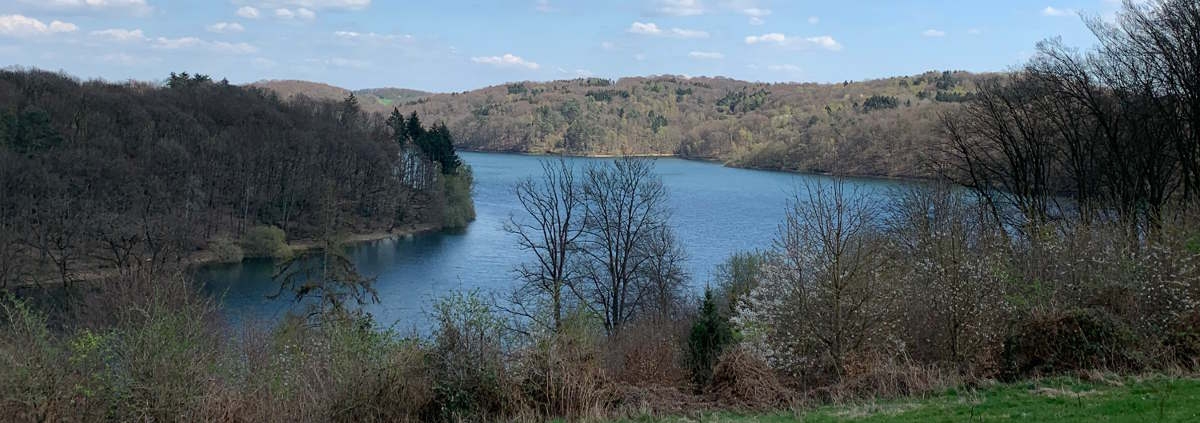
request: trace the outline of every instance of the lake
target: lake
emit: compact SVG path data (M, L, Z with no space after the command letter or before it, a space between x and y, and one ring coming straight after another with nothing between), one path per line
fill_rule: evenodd
M511 235L503 231L503 223L513 214L523 213L512 194L512 186L522 178L541 174L540 157L513 154L461 153L463 160L473 168L475 177L474 200L478 219L462 232L425 234L406 239L372 242L353 246L350 252L364 275L377 277L376 286L381 303L366 307L379 324L404 330L426 326L426 313L435 298L453 290L501 290L514 285L513 267L529 258L520 251ZM769 248L790 198L802 187L805 178L826 178L819 176L728 168L718 164L670 158L658 158L655 166L670 194L671 224L689 256L686 266L693 287L699 292L710 280L715 267L734 252ZM271 278L274 266L270 260L248 260L241 263L205 266L196 275L211 294L222 296L226 311L234 321L277 321L292 307L286 296L274 301L265 297L279 288ZM874 195L882 195L902 182L872 179L855 179L851 182ZM579 168L601 158L568 158Z

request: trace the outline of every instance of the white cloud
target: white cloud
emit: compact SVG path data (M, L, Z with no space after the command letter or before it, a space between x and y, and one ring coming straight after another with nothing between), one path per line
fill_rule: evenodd
M534 62L526 60L518 56L511 54L504 54L503 56L471 57L472 62L500 67L522 67L533 70L539 69L540 65Z
M600 43L600 47L604 50L608 51L612 51L617 49L617 47L614 43L607 41L605 41Z
M627 32L638 34L649 35L656 35L661 34L662 30L658 28L656 24L651 23L633 22Z
M316 18L315 12L309 9L305 8L290 9L286 8L278 8L274 10L274 16L279 19L286 20L291 20L296 19L310 21Z
M820 22L820 18L816 16L810 16L806 21L810 24L817 24Z
M299 8L313 10L327 10L331 9L340 10L362 10L368 8L372 2L371 0L263 0L255 2L243 1L239 3L255 3L266 8L281 8L294 9Z
M237 16L244 18L251 19L256 19L260 17L259 9L249 6L244 6L239 8L236 12Z
M926 37L943 37L946 35L945 31L934 29L928 29L920 33Z
M370 42L377 42L410 41L414 39L413 35L407 34L382 34L373 32L363 33L351 31L337 31L333 34L339 39L359 41Z
M692 16L704 14L707 10L699 0L657 0L657 12L667 15L676 16Z
M716 52L693 51L688 54L688 56L694 59L711 60L719 60L725 57L722 53Z
M1048 6L1041 11L1042 15L1047 16L1059 17L1076 15L1076 12L1072 9L1060 9L1050 6Z
M814 47L820 48L831 51L838 51L842 49L842 45L832 37L827 35L800 38L794 37L789 37L781 33L769 33L757 36L749 36L745 37L744 42L749 45L760 44L769 44L781 46Z
M196 37L167 38L163 37L159 37L153 40L152 47L165 50L181 50L200 49L223 54L250 54L255 53L259 50L251 45L243 42L237 43L207 41Z
M120 42L141 41L146 39L146 38L142 30L138 29L133 30L113 28L115 29L111 29L92 31L90 34L94 36Z
M235 22L220 22L207 26L206 28L208 31L216 33L233 33L240 32L244 31L244 27L240 24Z
M983 33L982 29L976 28L972 28L967 31L967 34L972 35L979 35Z
M643 61L646 59L646 55L642 53L637 53L639 54L636 54L632 57L637 61Z
M772 10L754 7L740 9L740 13L747 15L750 25L761 25L765 23L764 17L771 15Z
M705 31L685 29L675 28L670 29L670 35L674 37L681 38L689 39L696 38L708 38L709 34Z
M770 43L784 45L788 40L784 34L778 33L770 33L757 36L749 36L745 37L745 44L757 44L761 43L764 44Z
M830 36L826 35L824 36L808 37L803 40L808 43L830 51L837 51L842 49L842 45Z
M584 69L580 69L570 70L560 67L556 69L559 73L565 74L572 75L579 77L590 77L595 75L591 71Z
M751 7L753 8L746 8L741 10L741 13L748 16L759 17L765 17L771 15L772 11L768 9L758 8Z
M78 31L78 27L73 24L55 20L48 24L36 19L17 14L12 15L0 15L0 35L20 37L41 36Z
M685 39L708 38L709 34L706 31L677 28L672 28L668 30L661 29L654 23L633 22L627 31L634 34L660 36L661 35Z
M19 0L20 3L32 5L42 9L70 12L98 12L121 11L130 12L136 14L144 14L149 12L151 8L145 0Z
M549 0L537 0L535 7L535 10L539 12L546 13L554 11L554 9L550 4Z

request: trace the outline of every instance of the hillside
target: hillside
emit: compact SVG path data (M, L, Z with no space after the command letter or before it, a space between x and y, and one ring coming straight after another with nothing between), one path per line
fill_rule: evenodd
M725 78L664 76L622 78L618 80L590 78L544 82L518 82L457 93L433 94L412 90L389 88L354 91L366 111L388 113L395 107L406 114L416 110L424 119L446 123L463 150L590 155L631 154L673 154L681 157L721 161L732 166L806 172L835 172L857 175L909 177L931 176L922 155L940 135L939 115L971 97L976 82L989 75L934 70L920 75L830 84L804 83L756 83ZM319 99L342 99L351 91L320 83L300 81L263 81L251 85L277 91L284 99L300 93Z
M962 72L929 72L920 75L834 84L796 83L755 83L724 78L691 78L675 76L636 77L613 80L590 78L547 82L523 82L489 87L462 93L440 94L399 106L402 112L417 111L423 118L445 121L464 150L582 154L675 154L682 157L717 160L739 167L881 176L926 176L930 173L921 162L922 152L939 137L938 115L969 98L977 82L988 76Z
M252 83L247 85L274 91L286 99L301 94L316 99L342 101L352 90L321 83L296 80L266 80ZM358 98L362 108L370 112L386 113L391 111L394 105L418 100L432 94L417 90L398 88L373 88L353 91Z

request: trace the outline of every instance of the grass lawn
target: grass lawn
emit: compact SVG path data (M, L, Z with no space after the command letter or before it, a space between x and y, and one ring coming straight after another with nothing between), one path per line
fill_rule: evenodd
M632 421L672 423L679 422L789 423L794 422L981 422L1008 421L1051 422L1200 422L1200 379L1163 378L1126 379L1105 383L1086 382L1063 378L996 386L973 391L950 391L929 398L828 406L797 413L788 412L756 415L722 414L705 415L688 418L645 418Z

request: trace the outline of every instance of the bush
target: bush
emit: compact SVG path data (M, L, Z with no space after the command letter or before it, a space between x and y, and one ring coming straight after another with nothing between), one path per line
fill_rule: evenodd
M442 179L444 194L446 201L446 206L443 224L443 228L454 229L464 228L476 218L475 211L471 194L473 187L473 176L471 168L466 165L460 165L455 173L446 175Z
M742 408L763 408L777 406L787 399L788 391L780 382L766 361L757 356L746 348L735 346L721 354L712 371L712 380L711 391L717 402L727 406Z
M241 247L234 242L229 238L225 236L218 236L209 242L208 248L214 255L218 263L237 263L242 261L244 257L244 253Z
M1074 371L1094 369L1121 370L1136 370L1141 367L1135 356L1138 341L1126 323L1104 311L1095 309L1079 309L1045 316L1033 315L1018 324L1005 340L1001 359L1002 365L1002 377L1008 381L1024 377L1059 374Z
M271 226L256 226L247 231L244 235L241 242L241 246L245 256L251 258L283 258L287 257L292 253L286 241L286 236L283 230L277 227Z
M561 331L538 340L519 360L520 367L524 370L522 377L522 392L539 416L559 416L574 420L603 416L607 408L614 400L614 393L609 379L604 372L600 340L596 333L581 325L580 319L566 320Z
M515 406L509 387L513 386L505 367L506 351L505 347L506 331L503 321L481 296L474 292L452 294L440 300L434 306L435 327L431 355L434 377L433 387L435 404L440 417L447 420L487 420L504 414L505 408Z

